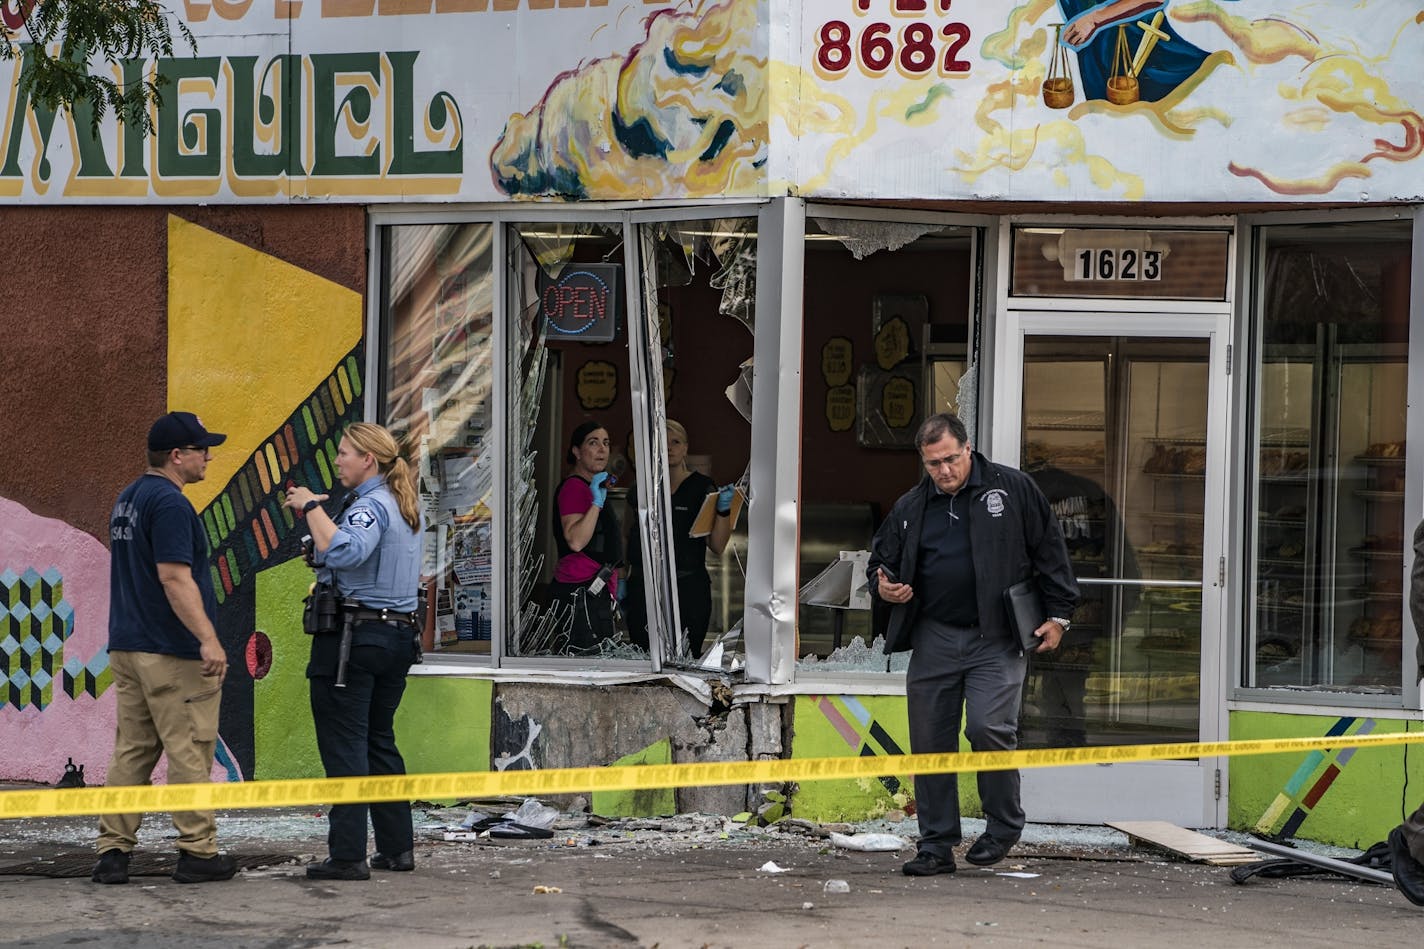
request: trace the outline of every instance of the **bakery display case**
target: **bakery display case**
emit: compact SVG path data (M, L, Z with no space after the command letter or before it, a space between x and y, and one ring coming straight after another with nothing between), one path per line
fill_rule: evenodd
M1322 225L1282 224L1259 228L1254 239L1260 255L1255 344L1251 355L1254 413L1246 433L1255 440L1248 456L1247 592L1242 662L1244 686L1328 692L1399 692L1404 680L1404 540L1415 519L1404 510L1410 290L1413 225L1401 220Z
M1315 617L1306 605L1317 601L1315 564L1319 553L1305 541L1316 532L1318 516L1310 488L1312 465L1308 429L1287 426L1263 432L1257 457L1260 506L1255 521L1255 535L1257 656L1265 674L1263 684L1276 684L1270 680L1293 676L1302 641L1309 638Z
M1322 325L1316 345L1269 346L1262 367L1253 550L1254 685L1269 687L1398 688L1403 630L1404 559L1405 397L1407 381L1403 346L1340 343L1333 327Z

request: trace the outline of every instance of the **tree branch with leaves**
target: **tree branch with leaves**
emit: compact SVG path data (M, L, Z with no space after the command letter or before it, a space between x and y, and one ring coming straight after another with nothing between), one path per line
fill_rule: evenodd
M174 50L174 23L178 38L194 54L197 46L188 26L155 0L0 0L0 60L21 62L20 95L52 111L73 110L82 103L91 107L90 126L95 129L106 114L113 113L123 124L142 129L145 134L153 132L152 107L161 103L161 88L169 81L154 68L130 72L139 78L126 84L93 67L102 63L115 64L172 57ZM29 36L27 40L20 39L20 30Z

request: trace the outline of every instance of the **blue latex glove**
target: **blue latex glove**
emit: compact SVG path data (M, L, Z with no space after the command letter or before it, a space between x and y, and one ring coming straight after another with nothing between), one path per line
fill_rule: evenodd
M725 515L730 513L733 500L735 493L735 485L730 484L720 489L716 503L716 513Z
M590 485L593 497L593 504L601 508L604 506L607 495L607 489L604 483L610 478L606 471L595 474L591 481Z

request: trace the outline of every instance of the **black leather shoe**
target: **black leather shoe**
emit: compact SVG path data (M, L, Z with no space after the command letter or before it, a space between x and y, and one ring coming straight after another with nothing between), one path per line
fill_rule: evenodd
M405 872L414 870L415 866L412 851L407 851L390 856L377 852L372 855L369 861L370 869Z
M965 854L965 858L968 862L977 866L990 866L1002 860L1017 841L1003 841L985 833L978 838Z
M329 857L320 862L309 864L306 869L306 875L308 879L326 880L368 880L371 875L365 861L352 862L348 861L338 861Z
M90 878L94 882L104 884L128 884L128 868L130 860L130 853L117 849L111 849L101 853Z
M177 867L171 877L179 883L194 883L224 881L231 879L238 870L235 859L229 855L219 854L205 858L196 857L186 852L180 851Z
M1414 858L1410 852L1401 828L1397 827L1390 832L1388 839L1391 854L1393 878L1399 890L1414 904L1424 906L1424 865Z
M902 873L909 876L928 876L955 872L956 864L952 854L943 858L933 853L926 851L922 851L902 866Z

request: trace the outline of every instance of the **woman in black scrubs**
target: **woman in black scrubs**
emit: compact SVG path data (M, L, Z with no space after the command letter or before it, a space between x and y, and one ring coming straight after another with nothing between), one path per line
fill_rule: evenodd
M669 485L672 505L672 538L681 624L687 633L688 648L693 658L701 655L711 616L711 583L706 564L707 550L719 555L724 551L732 531L731 509L735 490L733 484L719 489L713 479L687 467L688 439L686 429L676 421L668 420L666 429ZM640 544L635 524L629 539L630 560L635 566L634 578L630 580L625 609L633 642L647 649L648 641ZM710 534L692 538L689 533L707 495L714 492L718 494L714 524Z

